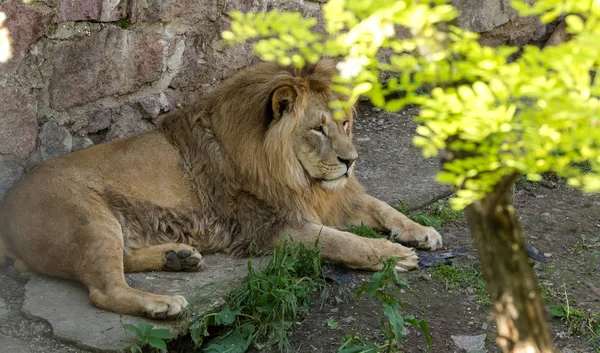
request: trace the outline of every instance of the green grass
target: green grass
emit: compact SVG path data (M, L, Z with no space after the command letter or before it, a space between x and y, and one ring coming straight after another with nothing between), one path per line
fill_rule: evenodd
M373 229L370 227L363 224L359 226L350 225L349 232L350 232L363 237L368 238L384 238L385 236L384 234L378 231Z
M248 265L248 280L240 287L231 293L220 311L197 319L190 328L192 338L197 347L203 346L203 352L217 353L222 352L245 352L251 345L259 349L276 345L279 352L292 352L287 332L302 317L307 314L311 303L316 294L326 295L327 291L326 283L322 277L322 267L321 256L318 244L314 247L307 247L299 243L286 242L283 246L276 248L265 268L261 270L254 267L251 258ZM219 332L216 336L206 340L209 335L209 329Z
M434 278L444 282L447 288L453 290L467 290L470 288L479 302L486 305L490 305L491 303L485 282L482 276L481 269L474 263L472 264L465 264L443 265L435 267L430 270Z
M569 297L565 287L562 303L555 305L551 305L549 308L550 313L553 318L558 319L565 323L570 336L586 337L589 343L596 347L596 352L600 352L600 323L600 312L596 312L579 310L573 306L573 302Z
M415 211L405 212L403 205L393 207L403 213L412 220L422 225L432 227L439 231L444 226L464 216L464 212L461 210L458 211L453 209L446 200L439 200L432 205L425 211Z
M424 211L405 211L403 203L399 206L393 206L395 209L404 214L410 219L422 225L432 227L439 231L444 226L464 216L464 212L453 210L446 200L441 200L428 207L428 209ZM350 225L349 232L350 232L366 238L385 238L387 235L366 225L362 224L359 226Z

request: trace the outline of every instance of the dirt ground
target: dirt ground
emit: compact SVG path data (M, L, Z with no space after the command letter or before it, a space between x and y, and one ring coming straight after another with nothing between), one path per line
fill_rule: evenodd
M600 240L600 195L583 195L579 192L563 186L553 190L527 183L516 189L517 211L528 243L548 257L548 265L536 265L536 270L543 278L544 285L559 295L564 295L565 287L571 305L581 310L600 311L600 258L590 249L576 250L583 234L592 239ZM402 299L409 304L409 310L418 317L428 322L433 343L429 349L419 329L410 327L404 341L403 352L460 352L451 339L452 335L474 335L487 334L485 346L488 352L499 352L494 338L495 324L491 315L491 305L480 302L470 289L448 290L444 281L432 276L432 269L402 274L419 298L406 293ZM352 294L335 298L335 289L333 289L334 298L321 307L315 304L310 315L292 331L292 340L295 352L335 352L343 340L344 334L352 332L367 341L382 344L385 340L380 329L380 321L383 317L380 303L363 295L356 302ZM453 261L458 264L473 262L476 256L465 220L460 219L443 228L441 232L445 241L445 251L467 249L467 253ZM551 325L556 346L563 352L595 352L599 347L587 342L585 337L568 336L566 323L553 319ZM355 278L346 286L349 292L354 293L362 281L371 277L370 273L356 273ZM335 329L329 328L326 323L331 318L340 325ZM552 271L544 270L545 266L551 266Z

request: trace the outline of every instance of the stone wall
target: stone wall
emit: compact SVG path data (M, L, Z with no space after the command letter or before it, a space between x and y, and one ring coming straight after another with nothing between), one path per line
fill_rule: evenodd
M220 33L229 27L228 11L257 11L278 8L284 10L299 10L306 16L318 16L325 0L38 0L25 4L19 0L0 0L0 11L7 15L6 26L13 42L13 57L6 63L0 65L0 200L11 185L27 171L46 160L95 144L130 135L153 128L159 115L187 104L202 92L219 81L255 61L248 46L224 47L219 43ZM552 25L541 25L533 18L519 18L509 5L509 0L453 0L464 13L458 20L459 25L482 33L482 42L492 45L504 44L523 45L531 41L542 43L552 30Z

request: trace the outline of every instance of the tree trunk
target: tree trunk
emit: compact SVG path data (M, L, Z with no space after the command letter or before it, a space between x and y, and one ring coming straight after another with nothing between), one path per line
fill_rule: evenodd
M485 199L478 201L467 207L466 212L468 222L478 251L483 274L492 301L498 329L497 342L504 353L544 353L555 352L540 291L527 252L519 223L510 196L510 188L517 176L513 175L502 180L496 191L487 195Z

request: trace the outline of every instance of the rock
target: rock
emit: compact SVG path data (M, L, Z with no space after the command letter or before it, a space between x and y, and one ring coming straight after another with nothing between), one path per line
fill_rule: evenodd
M180 68L178 73L172 80L170 85L175 88L187 88L198 87L203 84L210 83L214 83L214 72L207 64L206 58L207 43L203 36L196 34L192 34L187 37L185 44L185 50L183 54Z
M116 94L125 94L139 89L142 85L159 79L163 70L165 54L170 50L172 41L160 35L129 31L114 27L109 27L99 32L59 45L55 48L54 71L50 80L49 94L51 107L57 110L61 110L95 101L100 98ZM97 50L100 46L104 50Z
M88 134L96 133L101 130L107 129L110 125L112 120L112 112L109 108L105 110L100 110L92 111L89 116L87 126L83 130Z
M27 161L27 168L30 169L48 160L56 158L60 156L71 152L72 146L72 137L68 129L63 126L59 126L55 121L51 120L42 125L38 136L39 144L37 149Z
M165 93L161 93L157 95L152 95L140 100L139 104L142 109L149 117L153 119L158 118L159 114L168 112L174 108L172 104L169 99Z
M21 340L16 339L11 337L7 337L0 334L0 353L29 353L34 352L29 349L27 343Z
M185 316L179 321L157 321L124 315L121 322L120 315L97 308L90 302L86 288L82 285L76 282L34 274L25 287L25 299L21 310L27 315L44 320L51 325L53 335L59 339L74 342L79 346L95 351L119 352L124 342L132 339L122 327L122 323L134 323L141 320L145 320L156 326L169 329L177 336L187 333L193 315ZM247 259L232 259L220 254L205 255L206 267L199 273L181 272L158 272L126 274L127 281L134 288L159 294L172 295L184 295L192 305L189 312L193 312L198 316L202 316L223 304L224 298L232 286L244 280L247 274Z
M26 159L34 148L38 127L35 115L35 106L36 108L35 96L15 87L0 87L0 128L0 154L13 155Z
M106 141L108 141L119 138L130 136L152 129L153 125L143 119L142 113L136 108L130 105L125 105L120 108L119 114L114 116L114 124L110 129L106 136Z
M125 16L126 6L126 1L122 0L58 0L58 21L116 21Z
M12 50L13 48L12 58L0 65L0 77L4 78L13 74L25 56L31 44L44 35L46 26L50 20L52 13L39 10L39 8L23 4L23 2L18 0L13 0L6 2L0 2L0 12L5 13L6 17L4 25L9 31L9 35L12 41Z
M15 182L23 176L25 172L25 168L17 162L9 160L0 160L0 204L6 194ZM0 301L0 313L2 310L2 304Z
M536 24L538 20L534 17L519 17L503 25L497 27L487 32L481 34L480 41L482 45L495 46L506 44L513 46L524 46L532 39L536 29Z
M475 336L458 336L452 335L451 337L454 342L459 349L463 349L468 353L472 352L475 353L484 352L485 344L486 334L482 334Z
M134 23L139 22L166 22L181 21L187 24L196 24L201 21L216 21L218 12L218 0L196 0L192 1L170 0L129 0L128 7L128 13L130 21Z
M72 150L73 152L81 149L84 149L93 145L94 145L93 141L86 137L77 136L73 136L72 143Z
M553 254L548 252L543 254L545 256L543 257L550 258L554 255Z
M517 12L510 6L510 0L452 0L452 4L461 12L456 21L460 27L476 32L486 32L506 23L517 16Z
M30 155L25 164L26 169L30 170L46 161L71 152L72 144L72 137L69 132L65 127L60 126L53 121L49 121L43 125L38 138L38 148Z

